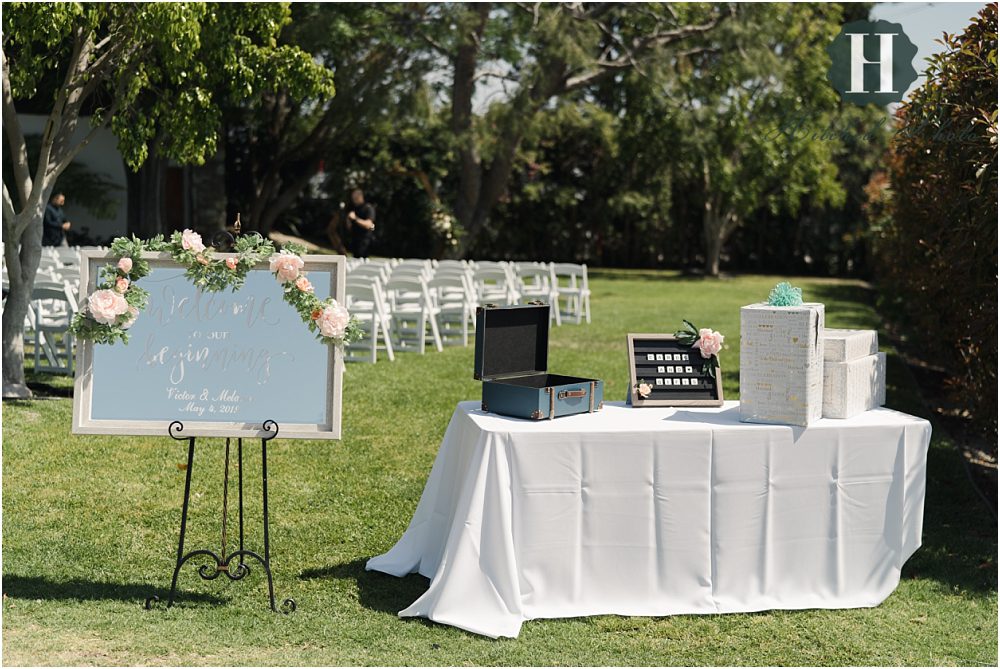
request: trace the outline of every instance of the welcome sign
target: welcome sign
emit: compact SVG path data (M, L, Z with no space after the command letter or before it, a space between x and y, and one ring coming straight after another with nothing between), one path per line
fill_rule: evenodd
M79 341L74 394L73 432L83 434L164 435L172 421L183 422L183 436L261 437L265 420L277 422L282 438L339 439L341 423L342 353L335 347L321 343L306 327L296 310L282 299L282 287L264 264L250 271L243 286L235 292L202 292L184 276L184 270L165 253L147 253L151 271L141 282L149 294L149 304L129 330L129 344L105 345ZM317 297L344 301L345 263L343 256L309 256L302 257ZM93 292L100 267L115 260L107 252L83 251L81 285Z

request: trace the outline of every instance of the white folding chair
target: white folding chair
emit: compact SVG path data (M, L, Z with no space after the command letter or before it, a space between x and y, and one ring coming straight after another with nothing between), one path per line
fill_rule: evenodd
M475 313L475 303L471 296L471 287L463 274L444 272L439 271L433 279L428 282L428 290L437 309L442 343L447 344L453 343L467 346L470 322L474 325Z
M387 310L379 283L360 277L348 277L345 288L347 307L352 315L356 317L368 336L365 340L350 344L345 351L345 361L360 361L367 360L372 363L376 363L380 342L390 361L395 359L390 335L388 331L389 321Z
M31 296L34 325L34 359L35 371L71 375L73 371L73 338L69 330L70 323L77 310L76 298L68 286L60 283L36 282Z
M492 264L488 266L479 266L474 270L473 275L476 297L479 304L491 303L505 306L516 305L520 297L515 285L511 270L505 266L497 264Z
M424 353L429 330L429 335L437 351L443 351L437 319L438 311L430 296L427 283L423 278L405 277L391 277L385 287L389 297L388 305L392 326L392 333L396 350L410 348L415 345L420 354Z
M587 266L583 264L556 263L551 266L551 278L552 284L558 296L567 298L567 310L565 314L576 319L578 325L585 316L587 324L591 322L590 303L590 294L587 270ZM564 279L566 283L561 283ZM559 308L557 300L557 309Z
M519 292L522 300L536 300L544 302L550 305L550 319L554 319L557 326L561 326L561 316L558 304L558 294L552 285L550 267L542 263L522 263L515 266Z

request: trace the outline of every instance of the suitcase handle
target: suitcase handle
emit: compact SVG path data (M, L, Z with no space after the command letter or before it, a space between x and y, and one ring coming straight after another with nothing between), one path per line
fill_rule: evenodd
M568 398L581 398L586 396L586 390L582 389L578 389L574 390L566 390L558 392L558 399L561 400Z

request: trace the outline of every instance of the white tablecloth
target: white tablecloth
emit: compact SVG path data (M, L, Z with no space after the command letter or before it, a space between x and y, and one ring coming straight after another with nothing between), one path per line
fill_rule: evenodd
M652 616L788 609L871 607L880 603L897 587L901 566L921 543L927 449L932 429L927 421L887 409L874 410L847 420L824 419L808 428L739 423L738 402L716 409L633 409L608 403L600 413L534 422L481 413L478 402L462 402L455 411L409 529L388 553L370 560L366 568L400 576L416 572L432 579L429 589L400 616L420 616L488 636L517 636L523 621L538 618L612 614Z

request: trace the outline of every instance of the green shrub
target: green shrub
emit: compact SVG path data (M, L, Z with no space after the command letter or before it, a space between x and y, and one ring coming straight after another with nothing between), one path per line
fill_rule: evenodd
M926 360L939 361L950 375L949 390L962 409L967 408L977 427L996 434L997 422L997 5L986 5L961 35L944 35L945 51L930 58L926 81L898 111L900 124L890 150L888 192L875 183L870 184L871 209L880 220L875 241L882 292L898 321L913 340L915 352ZM888 194L884 217L878 217L878 200Z

